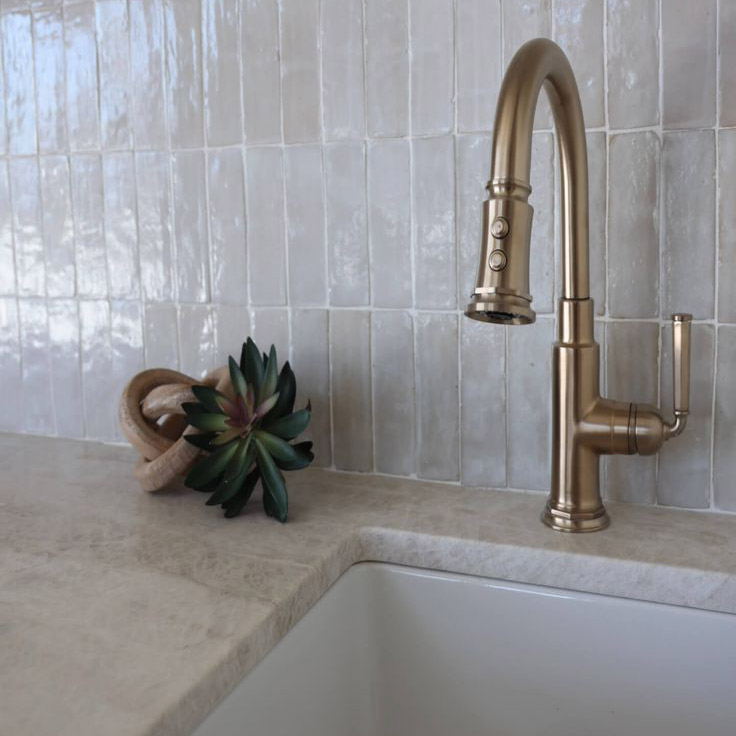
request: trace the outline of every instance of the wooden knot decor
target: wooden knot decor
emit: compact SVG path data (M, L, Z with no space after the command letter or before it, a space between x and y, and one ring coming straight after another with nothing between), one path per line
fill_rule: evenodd
M119 406L119 418L122 430L130 443L141 455L135 469L135 476L145 491L161 491L187 473L201 451L183 439L184 435L199 431L187 425L181 403L197 401L191 390L191 385L209 385L228 395L233 394L227 367L221 367L210 373L200 381L177 371L165 369L149 369L136 374L124 389Z

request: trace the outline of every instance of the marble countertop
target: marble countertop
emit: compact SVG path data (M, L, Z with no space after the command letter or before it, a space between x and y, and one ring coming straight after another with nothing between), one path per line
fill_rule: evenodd
M258 499L252 500L245 515L233 520L224 520L219 509L203 506L204 495L187 490L147 495L133 480L134 453L125 447L0 434L0 732L5 736L80 736L167 736L188 734L213 706L255 665L348 567L359 561L376 560L736 613L736 517L611 503L612 526L603 533L567 536L547 529L537 520L544 501L542 495L469 489L441 484L311 470L289 475L291 521L283 526L264 516Z

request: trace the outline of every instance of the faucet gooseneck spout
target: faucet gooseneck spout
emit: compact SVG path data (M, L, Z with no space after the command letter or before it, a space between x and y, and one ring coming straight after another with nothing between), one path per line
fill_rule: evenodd
M558 306L557 339L553 347L552 477L550 495L542 517L545 524L559 531L596 531L610 524L599 490L599 459L602 454L653 454L665 441L682 433L688 415L690 315L673 315L674 399L675 419L668 423L655 407L611 400L600 396L599 386L600 352L594 337L593 303L589 291L588 196L587 156L584 120L574 73L562 49L550 40L537 38L524 44L511 61L499 92L493 138L489 197L483 204L482 244L476 286L465 314L474 320L515 325L535 322L529 285L530 242L533 208L529 205L532 129L540 90L544 86L551 104L558 141L561 195L562 288Z

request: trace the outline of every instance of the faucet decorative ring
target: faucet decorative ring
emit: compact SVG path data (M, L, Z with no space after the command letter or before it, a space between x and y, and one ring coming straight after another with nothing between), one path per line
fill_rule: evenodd
M654 454L664 442L684 431L689 409L690 330L691 314L673 314L673 358L674 420L670 423L652 406L612 400L599 395L600 350L594 339L593 302L589 294L588 180L585 126L577 85L569 61L557 43L541 38L524 43L510 62L499 93L492 143L491 178L487 186L489 197L483 204L482 242L476 287L464 314L479 321L512 325L532 324L536 319L529 287L530 240L533 209L529 204L532 128L540 90L544 86L553 112L559 150L561 197L562 287L558 305L557 340L553 345L552 402L552 474L550 494L541 520L556 531L589 532L606 528L610 521L600 496L599 461L602 454Z

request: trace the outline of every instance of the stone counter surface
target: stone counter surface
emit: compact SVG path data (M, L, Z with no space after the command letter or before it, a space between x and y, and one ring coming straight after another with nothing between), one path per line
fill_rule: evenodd
M470 489L441 484L312 470L289 474L290 522L283 526L265 516L255 497L242 517L226 521L218 508L204 507L206 496L187 489L156 494L143 493L133 480L134 453L126 447L0 434L0 736L163 736L188 734L218 702L306 612L347 568L359 561L374 560L736 613L736 517L611 503L612 527L600 534L568 536L544 528L538 519L543 503L542 495Z

